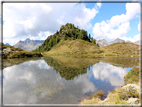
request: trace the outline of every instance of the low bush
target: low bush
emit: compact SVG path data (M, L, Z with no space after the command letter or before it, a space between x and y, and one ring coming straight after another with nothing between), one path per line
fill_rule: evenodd
M104 96L104 92L101 90L97 92L96 93L91 95L90 98L94 98L99 97L100 98Z

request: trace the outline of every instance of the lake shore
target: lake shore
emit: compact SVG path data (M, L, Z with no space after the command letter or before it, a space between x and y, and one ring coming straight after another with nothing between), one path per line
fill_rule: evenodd
M133 68L126 74L124 78L126 83L124 83L126 84L122 86L113 90L108 94L107 98L106 98L103 100L99 99L101 98L97 96L92 97L94 98L88 99L90 100L85 99L80 102L81 106L83 104L88 104L86 105L91 104L99 105L110 104L124 104L139 105L140 103L139 94L140 96L140 88L139 73L139 67L135 67Z
M99 58L112 57L117 57L130 58L138 58L141 56L139 55L130 55L128 54L124 55L110 54L103 53L89 54L91 53L84 54L80 53L76 54L70 53L55 53L57 52L53 53L55 52L51 53L52 52L48 53L50 52L46 52L42 53L43 55L44 56L71 56L84 57L95 57Z

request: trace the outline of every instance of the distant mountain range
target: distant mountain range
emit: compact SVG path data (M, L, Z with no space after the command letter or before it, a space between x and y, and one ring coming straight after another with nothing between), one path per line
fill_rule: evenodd
M98 40L96 40L96 43L99 44L100 47L102 47L110 45L114 43L122 43L124 40L117 38L113 41L109 42L104 39ZM140 41L136 41L136 42L133 43L139 45L140 45ZM134 42L128 41L124 41L128 43L132 43ZM142 44L142 41L141 42Z
M99 44L100 47L102 47L110 45L110 43L104 39L100 39L102 40L97 40L96 43Z
M42 42L43 44L44 40L30 40L28 37L25 41L21 41L21 40L13 46L16 48L20 48L26 50L31 51L37 48L42 45Z
M12 46L8 43L5 44L10 46Z
M42 42L43 44L44 40L32 40L28 38L24 41L21 41L21 40L13 46L16 48L20 48L26 50L31 51L37 48L42 45ZM96 43L99 44L100 47L102 47L110 45L114 43L122 43L124 40L117 38L113 41L109 42L108 41L104 39L98 40L96 40ZM136 41L136 42L133 43L139 45L140 45L140 41ZM132 43L134 42L128 41L124 41L128 43ZM10 46L10 44L8 43L5 44ZM142 45L142 40L141 43Z
M135 43L133 44L142 45L142 40L140 41L133 42Z

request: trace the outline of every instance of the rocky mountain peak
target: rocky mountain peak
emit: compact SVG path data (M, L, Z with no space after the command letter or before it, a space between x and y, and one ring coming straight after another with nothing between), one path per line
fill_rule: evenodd
M21 40L16 44L13 46L17 48L17 47L23 49L30 51L35 49L42 45L42 42L43 44L44 40L32 40L28 38L24 41L21 41Z

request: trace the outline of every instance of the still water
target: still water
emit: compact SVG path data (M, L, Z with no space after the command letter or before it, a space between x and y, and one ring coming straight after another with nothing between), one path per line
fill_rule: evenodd
M124 77L129 70L134 66L138 66L139 64L139 59L137 58L85 58L69 57L55 56L53 57L45 57L32 60L32 59L25 61L22 59L18 59L19 63L13 64L16 60L4 60L3 65L4 66L3 71L3 103L6 104L79 104L80 101L84 99L88 99L91 94L93 94L99 90L103 90L105 93L105 98L110 91L111 91L115 88L120 86L124 84Z

